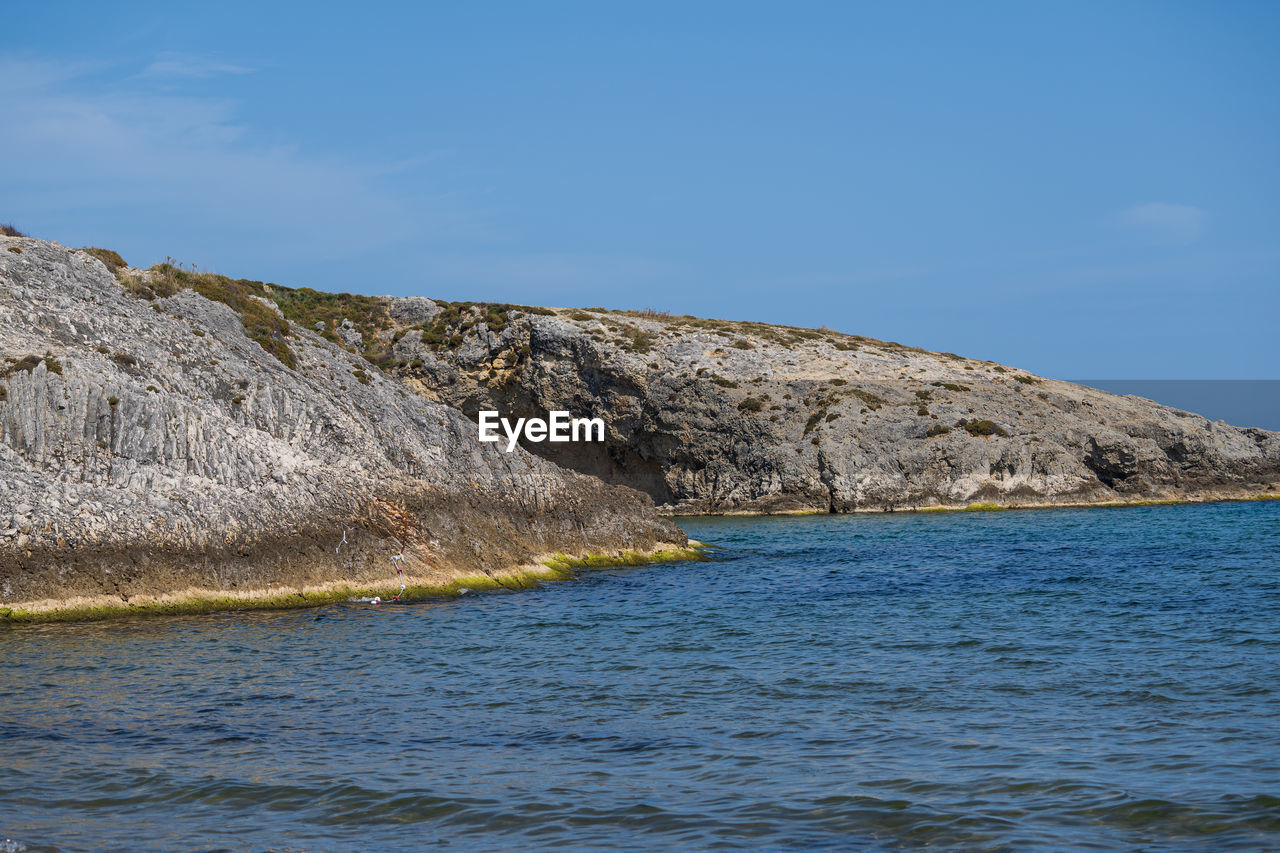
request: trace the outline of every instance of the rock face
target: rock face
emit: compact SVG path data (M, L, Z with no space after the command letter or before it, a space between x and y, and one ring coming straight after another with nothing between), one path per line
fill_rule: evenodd
M440 583L477 570L495 574L546 552L598 553L687 543L683 533L654 509L677 513L847 511L998 502L1005 505L1256 496L1280 491L1280 433L1229 426L1143 400L1037 377L1013 368L834 332L597 309L576 310L318 293L158 267L144 273L122 267L115 253L77 251L31 239L0 237L0 608L164 595L389 582L398 555L411 583ZM544 416L552 409L605 420L605 443L532 443L512 454L478 440L474 417L484 408L512 417Z
M151 301L130 297L99 259L33 239L0 238L0 607L111 596L119 600L190 590L231 591L280 585L386 582L396 577L390 555L403 552L405 572L415 581L446 581L460 572L499 571L548 552L595 553L687 542L677 526L657 516L648 496L558 467L528 452L505 453L476 441L476 427L455 410L414 394L343 348L279 317L275 305L257 304L290 333L292 368L247 335L247 316L189 290ZM419 322L430 318L436 306L415 303L397 307L399 316Z
M843 511L997 502L1005 505L1237 497L1280 491L1280 433L1238 428L1134 397L1122 397L996 364L833 332L592 309L539 312L508 307L456 306L425 322L383 333L395 341L390 367L421 393L456 406L470 416L485 408L526 417L556 409L606 420L606 444L526 444L528 448L563 466L644 490L666 511L681 513Z

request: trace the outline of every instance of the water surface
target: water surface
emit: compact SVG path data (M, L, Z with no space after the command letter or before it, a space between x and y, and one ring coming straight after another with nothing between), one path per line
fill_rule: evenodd
M532 591L401 606L338 605L314 610L0 628L0 834L36 850L804 849L863 850L1252 850L1280 848L1280 716L1275 689L1280 653L1280 503L1114 509L771 519L686 519L690 535L723 546L723 561L604 571Z

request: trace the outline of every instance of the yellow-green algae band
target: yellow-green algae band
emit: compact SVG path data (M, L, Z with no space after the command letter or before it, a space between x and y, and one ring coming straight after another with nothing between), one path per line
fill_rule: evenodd
M400 591L396 585L362 587L345 584L295 590L278 588L268 591L252 591L237 595L197 595L133 604L124 602L75 605L37 610L0 607L0 623L38 623L86 621L133 617L195 614L231 610L275 610L315 607L344 602L354 598L380 596L386 601ZM705 552L710 546L692 540L687 547L660 548L649 552L625 551L618 555L592 554L577 556L560 553L542 557L539 562L498 573L465 575L441 584L408 586L401 596L402 601L455 597L465 591L518 590L536 588L543 582L574 579L576 569L594 569L707 559Z
M1221 498L1195 499L1142 499L1131 501L1082 502L1012 504L1008 505L990 502L972 503L962 506L943 506L905 507L895 511L900 512L934 513L1004 511L1021 510L1114 508L1182 505L1212 503L1224 503L1280 500L1280 494L1261 493L1252 496Z

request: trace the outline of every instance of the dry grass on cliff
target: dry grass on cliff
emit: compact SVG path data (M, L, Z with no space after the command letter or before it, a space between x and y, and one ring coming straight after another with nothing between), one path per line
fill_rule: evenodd
M117 274L128 266L126 262L118 252L108 249L96 247L85 247L79 250L102 261L112 274Z
M677 315L653 309L633 310L611 310L600 308L590 310L660 323L675 333L706 331L731 337L750 338L788 348L805 343L828 343L843 351L857 350L860 343L867 343L895 350L917 350L894 343L879 342L862 336L845 334L825 327L815 329L771 324L753 321L738 321L695 317L691 315ZM569 316L576 320L598 319L581 312ZM740 348L752 348L748 340L745 344L734 343Z
M293 337L289 323L282 315L263 301L271 298L270 289L260 281L233 280L221 275L185 269L180 265L167 262L154 266L141 276L116 276L122 285L134 296L150 300L172 296L184 290L191 290L210 300L224 303L239 315L247 337L259 344L263 349L291 369L295 366L294 354L285 339Z
M335 330L345 320L349 320L367 344L372 343L380 332L390 329L394 324L383 301L375 297L346 293L329 293L305 287L294 289L273 285L270 289L270 296L287 318L301 326L314 329L317 324L324 324L318 334L340 346L346 346Z
M153 266L141 276L119 274L120 269L113 269L122 285L134 296L150 300L171 296L183 290L191 290L208 299L226 304L240 316L246 335L288 367L295 367L294 355L286 339L295 337L289 322L313 329L319 324L318 334L336 344L350 350L337 333L338 325L349 319L365 343L364 356L375 364L386 358L388 346L377 334L395 326L384 302L379 298L347 293L330 293L307 288L289 288L247 279L233 279L213 273L197 271L171 261ZM112 255L124 267L123 260L111 250L85 249L112 266L100 252Z
M557 312L547 308L514 304L499 303L448 302L442 304L442 310L434 318L418 325L422 332L422 342L427 346L438 351L458 347L470 332L482 324L491 332L499 335L512 321L511 312L551 316L555 316Z

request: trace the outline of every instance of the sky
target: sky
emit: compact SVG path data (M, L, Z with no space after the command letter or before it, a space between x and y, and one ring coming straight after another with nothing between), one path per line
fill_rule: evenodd
M1272 2L721 2L547 3L24 3L5 11L0 43L0 218L40 238L116 249L136 267L173 259L227 275L330 290L547 305L634 308L829 328L1012 364L1056 378L1280 379L1280 50L1280 4Z

